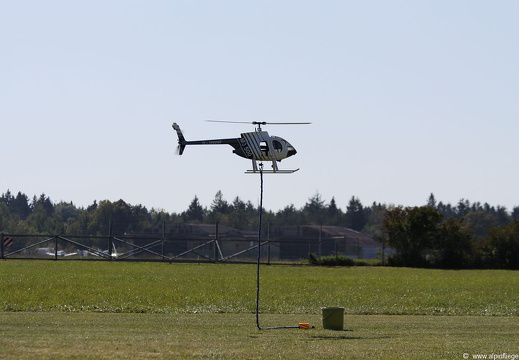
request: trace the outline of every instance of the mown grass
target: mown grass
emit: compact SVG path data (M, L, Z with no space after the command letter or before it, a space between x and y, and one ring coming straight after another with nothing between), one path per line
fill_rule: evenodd
M132 358L183 359L298 359L302 358L323 359L460 359L482 354L519 354L519 348L519 285L518 273L511 271L457 271L372 267L335 268L294 266L262 266L261 326L294 326L301 322L309 322L317 328L309 330L290 329L258 330L255 325L255 266L227 264L184 264L54 261L10 261L0 261L0 358L17 359L124 359ZM321 325L320 307L337 305L346 307L345 331L324 330Z
M0 358L15 359L359 359L465 359L464 355L493 354L519 354L519 330L516 317L428 316L349 315L345 317L345 331L324 330L320 327L308 330L291 329L259 331L254 327L254 314L119 314L47 312L2 312L0 316ZM262 317L264 324L290 325L302 321L318 324L320 320L319 315L269 314Z
M0 311L42 311L185 314L192 313L253 313L255 309L255 266L230 264L188 264L52 261L9 261L0 262L2 277L0 284ZM347 314L422 315L476 315L519 316L519 278L517 272L500 270L474 270L460 271L373 267L336 268L291 266L261 266L261 312L277 314L318 314L322 306L344 306Z

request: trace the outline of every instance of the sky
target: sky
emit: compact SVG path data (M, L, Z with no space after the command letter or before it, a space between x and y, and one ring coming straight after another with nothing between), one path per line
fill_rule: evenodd
M299 153L281 162L280 169L301 169L293 174L264 175L264 207L275 212L290 205L300 208L317 194L328 204L332 197L343 211L353 195L365 205L377 203L411 206L424 205L432 192L437 200L455 205L460 199L503 206L510 210L519 204L519 169L517 165L519 124L519 2L467 0L406 1L206 0L0 1L0 160L0 191L33 195L47 194L53 202L66 201L85 207L98 200L123 201L173 213L185 211L196 195L203 206L210 206L218 190L229 203L237 197L259 205L260 177L244 173L252 163L233 154L230 145L188 146L182 156L175 155L177 137L170 124L177 121L188 140L236 137L255 128L251 125L209 123L204 120L312 122L303 126L265 126L264 130L288 140Z

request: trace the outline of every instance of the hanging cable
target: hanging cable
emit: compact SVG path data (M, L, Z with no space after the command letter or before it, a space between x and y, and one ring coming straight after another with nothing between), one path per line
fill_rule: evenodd
M277 329L290 328L300 328L300 326L288 326L266 327L261 327L260 324L259 315L260 293L260 273L261 251L261 242L262 228L263 198L263 163L259 163L260 181L260 193L259 216L258 237L258 241L257 245L258 249L257 254L257 269L256 273L257 277L256 286L256 325L259 330Z
M258 245L257 258L257 269L256 276L257 274L256 289L256 324L259 330L262 330L259 320L259 310L260 288L260 271L261 249L261 242L262 224L262 220L263 204L262 206L263 198L263 163L259 163L260 179L260 194L259 215L258 238L258 242L257 247Z

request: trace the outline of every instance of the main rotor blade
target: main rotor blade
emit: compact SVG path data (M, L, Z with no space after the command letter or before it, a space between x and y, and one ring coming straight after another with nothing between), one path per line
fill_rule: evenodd
M300 125L311 124L311 122L261 122L262 125Z
M212 120L205 120L208 122L225 123L239 123L248 124L252 124L252 122L240 121L228 121Z
M270 122L250 121L251 122L243 121L231 121L211 120L206 120L207 122L226 123L240 123L244 124L263 125L300 125L311 124L311 122Z

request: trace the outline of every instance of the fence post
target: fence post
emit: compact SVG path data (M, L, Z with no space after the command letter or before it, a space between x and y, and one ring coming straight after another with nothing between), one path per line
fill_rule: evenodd
M267 264L270 265L270 257L271 259L270 253L271 249L270 240L270 222L268 222L267 227L267 260Z
M112 260L113 238L112 240L112 219L110 219L109 222L109 230L108 247L108 251L109 259Z
M55 244L54 255L55 259L53 260L57 261L58 259L58 237L59 236L55 235Z
M164 260L165 259L164 254L165 238L165 221L163 221L162 232L162 249L161 247L162 260Z
M318 258L321 259L322 253L322 232L323 226L321 223L319 232L318 247Z
M385 266L385 238L384 233L379 241L380 240L381 240L382 246L382 266Z
M214 263L217 263L218 259L218 252L217 248L219 235L219 223L217 220L216 224L215 235L214 244L213 242L214 248Z

